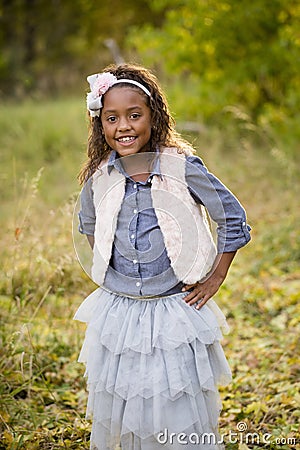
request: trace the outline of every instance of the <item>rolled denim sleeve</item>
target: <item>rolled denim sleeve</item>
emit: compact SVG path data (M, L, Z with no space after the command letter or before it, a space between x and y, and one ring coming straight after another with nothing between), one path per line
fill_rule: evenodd
M205 206L211 219L217 224L217 230L218 240L217 245L218 253L230 252L235 251L247 244L251 240L250 233L251 227L247 224L246 213L243 207L235 196L220 180L207 170L200 158L193 156L186 157L186 179L190 193L196 202Z
M90 178L85 184L81 192L80 197L80 203L81 207L78 215L79 219L79 226L78 228L80 233L88 235L94 235L95 225L96 220L94 202L93 202L92 179Z

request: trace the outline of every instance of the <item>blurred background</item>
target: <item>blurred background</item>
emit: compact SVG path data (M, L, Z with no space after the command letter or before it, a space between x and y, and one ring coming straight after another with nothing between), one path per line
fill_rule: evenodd
M213 0L209 2L191 0L181 1L155 0L151 1L115 0L100 2L89 0L54 0L50 1L34 0L1 0L1 57L0 61L1 97L20 99L29 96L39 99L56 95L78 94L86 88L85 75L99 70L112 61L136 60L154 69L159 77L169 86L169 93L174 101L173 106L178 114L184 114L185 119L216 120L223 108L231 104L238 105L260 125L282 126L282 122L298 113L299 97L299 5L297 1L288 0L264 1L225 1Z
M297 354L299 348L300 250L299 226L300 94L300 3L296 0L116 0L0 0L0 137L1 253L0 298L1 302L0 449L88 449L89 425L84 418L86 397L83 367L76 362L85 327L72 321L72 316L82 300L96 287L80 267L73 246L72 227L74 206L80 191L77 175L85 158L87 123L85 98L88 88L86 77L115 62L136 62L153 70L165 91L179 132L194 144L197 153L211 170L237 195L245 207L252 227L252 242L238 254L228 277L216 298L227 316L232 332L224 340L225 350L233 371L233 384L222 392L223 410L220 423L223 434L237 431L237 422L244 421L249 432L255 432L261 439L250 448L271 448L262 443L262 434L272 434L272 448L288 449L296 447L299 418L299 369ZM227 444L228 449L248 449L245 441Z

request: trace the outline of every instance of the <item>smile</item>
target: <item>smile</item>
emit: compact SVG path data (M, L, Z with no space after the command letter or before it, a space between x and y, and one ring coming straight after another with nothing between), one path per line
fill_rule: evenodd
M117 139L118 142L130 142L136 139L136 137L134 136L129 136L125 137L122 137Z

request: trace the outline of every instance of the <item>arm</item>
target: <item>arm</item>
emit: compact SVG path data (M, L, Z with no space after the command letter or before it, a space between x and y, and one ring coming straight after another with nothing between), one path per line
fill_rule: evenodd
M217 255L212 268L208 275L200 282L196 283L192 285L187 285L181 290L184 292L191 289L187 296L184 297L184 299L190 306L201 300L196 307L196 309L200 309L219 289L221 285L225 279L229 268L237 251L233 251Z
M191 290L185 298L186 302L191 305L201 300L197 307L199 309L216 293L226 277L229 268L233 260L237 250L246 244L250 240L249 227L246 222L246 215L244 209L237 199L232 193L220 180L210 173L199 158L195 157L188 157L186 167L186 180L191 194L196 202L204 205L213 221L217 223L218 243L218 254L210 271L204 279L197 283L184 286L183 291Z
M86 235L87 237L87 239L92 249L93 249L94 245L94 236L92 235Z
M238 200L230 190L216 177L210 173L199 158L194 156L187 157L186 170L186 179L190 193L196 202L205 206L210 217L217 225L217 230L218 238L217 249L219 254L234 252L248 243L250 239L250 228L247 224L246 213L244 209Z
M81 192L80 197L80 202L81 208L78 216L79 220L79 232L86 235L89 243L92 249L94 245L94 232L96 219L94 203L93 202L92 181L93 180L89 179L84 186Z

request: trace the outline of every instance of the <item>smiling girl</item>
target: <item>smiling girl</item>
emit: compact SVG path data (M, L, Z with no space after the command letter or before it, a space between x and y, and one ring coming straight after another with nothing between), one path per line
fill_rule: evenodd
M223 447L218 441L218 419L220 408L217 384L230 382L231 373L220 344L220 326L225 324L224 317L212 298L223 282L236 252L250 240L245 211L235 196L213 175L208 171L191 146L175 130L165 97L152 73L140 66L125 65L107 67L102 73L88 77L91 90L87 97L90 125L87 162L79 176L84 186L81 195L80 232L86 234L93 249L92 279L100 286L79 307L74 318L88 323L85 340L78 360L86 363L89 393L87 415L93 417L90 449L113 450L119 446L124 450L157 450L162 448L173 450L184 448L216 449ZM206 218L206 211L217 224L218 242L214 244Z

